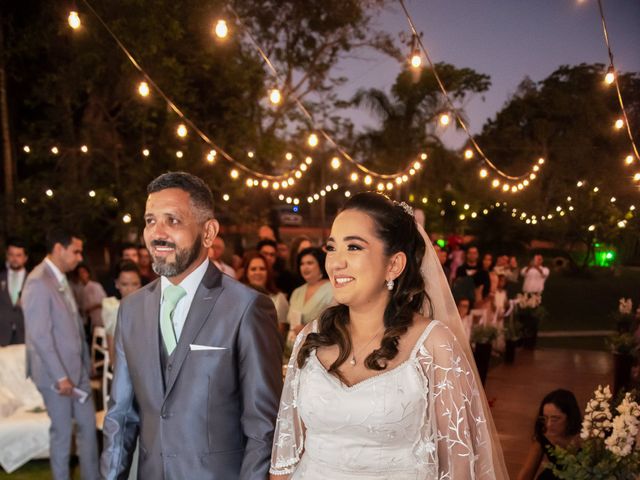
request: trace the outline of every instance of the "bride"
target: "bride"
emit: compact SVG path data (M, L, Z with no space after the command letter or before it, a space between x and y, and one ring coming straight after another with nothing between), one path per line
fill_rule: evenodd
M498 439L456 307L434 250L422 228L417 225L409 206L391 201L383 195L369 192L353 196L335 219L327 245L326 266L338 305L329 308L298 335L288 367L276 428L270 471L270 479L313 480L353 480L508 479Z

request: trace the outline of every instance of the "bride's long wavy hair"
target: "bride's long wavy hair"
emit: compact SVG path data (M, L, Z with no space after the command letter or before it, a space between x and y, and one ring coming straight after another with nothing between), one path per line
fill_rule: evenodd
M382 193L366 192L352 196L340 211L357 210L367 215L374 221L377 237L384 243L384 253L387 258L399 252L406 254L407 261L404 270L396 280L384 313L384 323L385 329L380 348L369 354L365 360L365 367L374 370L384 370L387 366L388 362L397 356L399 339L406 332L413 321L414 314L421 313L424 302L427 298L423 276L420 270L426 246L424 241L417 228L413 215L407 211L408 207L392 201ZM337 345L339 350L337 358L327 371L343 379L338 369L347 360L352 349L351 337L347 328L349 321L349 308L345 305L339 304L326 309L320 317L317 333L308 334L297 356L297 365L302 368L311 351L319 347Z

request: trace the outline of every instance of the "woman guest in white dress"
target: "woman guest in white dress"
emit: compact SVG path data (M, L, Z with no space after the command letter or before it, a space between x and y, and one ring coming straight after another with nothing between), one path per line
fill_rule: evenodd
M239 279L239 281L269 296L272 300L276 309L279 330L283 339L285 339L289 328L287 317L289 309L289 305L284 294L277 289L274 280L273 273L267 261L262 255L254 251L246 254L243 259L242 274Z
M446 278L424 230L415 223L410 207L392 202L384 195L363 192L351 198L334 221L327 245L326 266L338 305L326 309L319 320L306 326L296 340L288 369L276 427L270 473L271 479L320 480L423 480L508 479L506 469L489 410Z
M325 252L317 247L309 247L302 250L298 256L297 270L306 283L292 291L290 299L289 323L294 334L298 334L305 325L318 318L327 307L333 303L333 290L325 268Z

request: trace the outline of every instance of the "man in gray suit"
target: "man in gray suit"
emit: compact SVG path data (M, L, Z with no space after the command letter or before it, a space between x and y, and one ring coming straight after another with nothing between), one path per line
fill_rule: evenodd
M107 479L126 479L138 438L140 449L138 479L159 480L207 479L218 480L263 480L267 479L273 433L282 385L281 350L273 301L222 273L207 258L208 250L220 228L214 217L212 192L200 178L183 172L172 172L160 176L149 184L145 215L144 238L153 260L154 271L162 276L123 300L118 313L115 344L115 373L108 412L104 424L105 446L101 461L101 473Z
M84 329L74 298L66 278L65 273L73 270L82 259L82 240L64 230L57 228L47 234L47 257L28 275L22 298L25 319L27 358L27 375L31 377L42 395L51 421L50 434L50 461L54 480L68 480L73 421L75 420L77 435L77 448L80 459L81 479L86 480L99 478L95 413L89 380L90 364L88 346L84 339Z
M11 239L7 242L6 263L7 269L0 272L0 346L5 346L11 344L21 344L25 342L24 331L24 319L21 304L21 296L27 274L25 267L28 259L25 243L17 239Z

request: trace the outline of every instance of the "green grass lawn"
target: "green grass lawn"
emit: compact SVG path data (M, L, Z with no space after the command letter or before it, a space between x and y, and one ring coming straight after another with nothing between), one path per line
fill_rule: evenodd
M8 474L0 468L0 479L7 480L48 480L52 478L51 475L48 460L32 460L20 468L12 474ZM74 480L80 478L79 470L78 466L72 470Z

